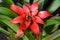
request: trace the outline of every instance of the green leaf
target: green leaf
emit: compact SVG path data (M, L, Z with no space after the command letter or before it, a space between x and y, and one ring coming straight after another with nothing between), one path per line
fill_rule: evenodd
M3 15L0 15L0 19L9 20L11 20L11 18L7 16Z
M52 13L56 11L60 6L60 0L54 0L47 10Z
M11 18L6 16L0 15L0 16L4 16L2 17L0 17L0 23L6 26L7 27L11 28L12 30L16 32L18 28L18 25L16 24L14 24L10 22Z
M52 18L48 20L47 19L44 25L44 28L47 34L48 33L49 34L57 30L59 25L60 25L60 16L59 16ZM50 30L49 31L49 29L50 29Z
M52 30L51 32L53 32L57 30L59 25L60 24L56 24Z
M4 24L5 26L10 28L14 31L16 32L18 28L18 25L10 23L10 21L6 20L4 20L0 19L0 23Z
M56 24L60 24L60 16L54 18L52 18L46 21L44 25L44 27L46 27L50 25Z
M60 40L60 36L55 39L53 40Z
M38 7L38 9L40 12L43 8L44 2L46 0L40 0Z
M27 37L30 39L28 40L35 40L34 36L33 36L31 31L28 30L24 32Z
M48 34L52 33L52 31L55 27L55 25L50 25L44 28L46 33Z
M48 36L47 36L41 40L53 40L58 37L60 36L60 29L56 31L52 34Z
M15 3L11 0L2 0L8 7L12 4L13 4Z
M12 18L17 16L18 15L14 13L14 12L7 8L1 7L0 8L0 14L6 15L7 16L12 17Z
M22 7L22 4L17 2L16 4L21 7Z
M23 38L23 40L29 40L27 36L25 35L21 38Z
M8 29L9 33L10 31L11 40L14 40L15 38L15 32L13 31L9 28Z
M23 2L29 3L29 0L23 0Z
M0 28L0 32L2 32L8 35L10 34L10 33L1 27Z
M35 0L32 2L37 2L39 0Z

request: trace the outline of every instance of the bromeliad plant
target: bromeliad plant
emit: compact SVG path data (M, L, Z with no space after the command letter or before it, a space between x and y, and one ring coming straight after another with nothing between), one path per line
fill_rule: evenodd
M10 21L13 23L20 23L20 25L17 32L17 36L16 34L17 37L23 34L23 30L27 30L25 29L29 28L33 31L36 36L36 38L38 38L39 32L39 27L37 23L42 24L44 24L44 22L45 21L41 20L47 17L52 16L48 11L38 11L38 2L35 2L31 5L27 4L29 5L23 5L23 7L22 8L18 6L13 4L11 6L10 4L10 9L17 13L19 15L17 17Z
M60 24L60 18L59 20L60 16L56 13L56 10L60 7L59 2L60 4L59 0L52 0L53 1L50 0L2 0L0 3L0 24L3 24L1 25L0 26L4 26L2 27L0 27L0 31L6 34L11 36L10 39L13 40L55 40L55 38L59 37L60 39L59 35L60 37L60 29L58 28ZM50 3L47 3L51 1L52 3L53 4L48 4ZM57 15L54 14L55 12L56 14ZM34 35L35 33L35 37ZM4 29L5 28L7 29Z

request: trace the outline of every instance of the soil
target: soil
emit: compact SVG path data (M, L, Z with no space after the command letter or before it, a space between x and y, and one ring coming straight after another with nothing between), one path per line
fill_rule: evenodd
M10 39L9 35L3 34L5 33L0 32L0 40L10 40Z

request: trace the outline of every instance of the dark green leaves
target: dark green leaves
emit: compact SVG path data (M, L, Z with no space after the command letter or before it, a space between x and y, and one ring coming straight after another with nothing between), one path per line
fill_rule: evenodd
M10 21L5 20L1 20L0 18L0 23L1 23L12 29L12 30L16 32L18 28L18 26L14 24L10 23Z
M6 26L7 27L11 28L12 30L16 32L18 28L18 25L16 24L14 24L10 22L11 18L8 17L3 15L0 15L1 16L3 17L0 17L0 23Z
M55 39L53 40L60 40L60 36Z
M47 10L52 13L56 11L60 6L60 0L54 0L51 4Z
M29 3L29 0L23 0L23 2Z
M53 40L58 37L60 36L60 29L56 31L52 34L48 36L41 40Z
M23 37L23 40L29 40L27 36L25 34Z
M46 20L45 25L44 23L44 28L46 33L49 34L56 31L59 27L60 23L60 16L56 16L58 17L54 17L50 19Z
M9 20L10 20L12 19L7 16L1 15L0 14L0 19Z
M60 16L57 16L59 17L52 18L46 21L45 25L43 26L47 26L55 24L60 24Z
M39 2L38 9L40 12L43 8L44 2L46 0L40 0Z
M32 2L37 2L39 0L35 0Z
M0 28L0 32L2 32L8 35L9 34L11 34L9 32L5 30L1 27Z
M15 3L11 0L2 0L8 7L12 4L13 4Z

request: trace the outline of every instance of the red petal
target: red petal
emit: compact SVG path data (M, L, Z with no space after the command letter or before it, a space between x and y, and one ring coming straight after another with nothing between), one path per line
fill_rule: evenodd
M33 16L33 21L41 24L44 24L44 22L40 17L36 16L34 18Z
M31 11L36 11L38 8L38 2L36 2L32 4L30 8Z
M29 8L25 5L23 5L23 9L26 14L30 13L30 12Z
M32 16L35 16L38 12L38 10L34 11L32 11Z
M20 24L20 27L22 30L26 30L26 28L25 24Z
M30 28L34 33L35 35L36 33L36 38L38 38L39 32L39 26L34 22L30 27Z
M24 18L21 16L19 16L10 21L13 23L19 23L23 22Z
M47 17L52 16L48 11L40 11L38 14L38 16L42 18L43 19Z
M16 5L12 4L11 6L10 4L10 9L17 13L19 15L23 14L24 13L22 8Z
M23 29L18 28L18 30L16 36L17 37L22 36L20 35L24 34L22 30Z
M31 21L25 21L26 28L28 28L30 25Z
M20 27L22 30L26 30L29 26L30 24L30 21L28 22L29 21L24 21L21 25L20 23ZM27 25L27 23L28 23L28 24Z

